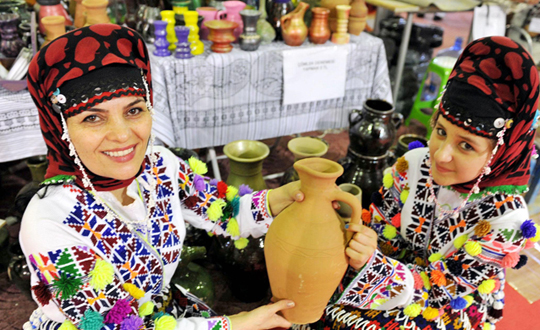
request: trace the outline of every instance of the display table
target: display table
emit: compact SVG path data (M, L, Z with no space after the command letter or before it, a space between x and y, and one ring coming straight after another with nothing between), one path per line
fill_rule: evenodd
M205 53L192 59L180 60L173 57L161 57L151 56L156 110L167 116L170 124L166 132L159 132L172 139L163 140L168 144L188 148L197 148L223 145L239 139L258 140L317 130L347 127L349 110L362 107L363 102L369 98L392 99L386 56L382 40L363 32L360 36L352 36L349 44L339 46L329 42L323 45L314 45L307 42L302 47L291 47L279 42L264 45L254 52L244 52L235 44L232 53L222 54L211 53L208 41L205 45ZM348 51L348 58L345 97L283 106L283 51L298 49L306 47L342 47Z

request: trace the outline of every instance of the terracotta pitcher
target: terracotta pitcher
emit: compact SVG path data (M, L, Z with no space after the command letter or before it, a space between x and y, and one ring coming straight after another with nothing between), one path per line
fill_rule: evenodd
M351 235L346 234L343 221L337 214L331 205L334 200L345 202L352 208L352 221L360 224L361 204L353 195L335 188L335 181L343 172L343 168L337 163L323 158L307 158L297 161L294 166L300 176L301 190L305 196L304 202L294 203L281 212L274 220L266 236L265 243L265 257L273 296L276 300L291 299L296 303L294 308L282 311L285 318L295 324L305 324L317 321L321 316L332 294L339 284L347 268L345 249Z
M304 2L300 2L296 8L291 12L281 17L281 28L282 34L285 44L292 46L300 46L305 40L308 34L308 30L306 25L303 19L306 11L310 6Z
M331 33L328 22L328 16L330 12L330 9L318 7L312 9L313 18L309 30L309 39L311 43L318 44L323 44L327 42L330 37Z

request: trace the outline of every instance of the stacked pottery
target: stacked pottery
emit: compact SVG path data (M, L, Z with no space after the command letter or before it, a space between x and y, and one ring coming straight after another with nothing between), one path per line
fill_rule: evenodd
M167 40L169 43L169 48L167 48L171 51L174 51L176 47L176 43L178 42L174 28L175 26L175 15L174 11L170 10L164 10L162 11L161 12L161 16L163 21L167 22L166 31L166 36Z
M83 0L82 4L86 10L86 20L85 27L93 24L99 24L110 23L110 20L107 14L108 0Z
M349 16L348 29L349 33L356 35L360 35L360 34L364 29L366 25L367 16L368 10L364 0L353 0L351 4L351 8Z
M194 57L191 53L190 43L188 42L188 38L190 31L189 27L183 26L175 26L175 30L177 37L178 41L175 53L175 58L182 59L188 59Z
M244 33L240 35L239 40L240 48L245 51L253 51L257 50L261 42L261 36L258 35L256 30L257 22L262 13L256 10L241 10L240 14L242 18L244 29Z
M364 208L369 208L372 193L378 190L382 183L383 173L384 169L391 165L394 159L394 155L389 150L395 140L397 128L401 125L403 118L401 114L394 112L394 107L389 103L383 100L366 100L364 104L362 111L357 110L353 110L349 117L350 126L349 131L350 144L348 150L347 157L339 161L345 169L342 176L338 179L338 183L351 183L357 185L362 191L362 204ZM357 113L356 119L352 116Z
M329 16L328 21L329 19L329 25L332 32L336 32L337 30L337 13L336 6L341 5L350 5L351 1L352 0L321 0L320 5L320 7L326 8L330 10Z
M199 16L196 11L187 11L183 13L185 25L190 28L190 33L188 37L188 41L190 42L191 52L194 55L201 55L204 51L204 45L199 37L199 30L198 22Z
M47 16L42 19L41 24L43 25L45 33L45 40L41 47L43 47L53 40L62 35L66 33L65 26L65 18L62 16Z
M351 6L347 5L336 5L337 15L337 23L336 32L333 32L331 42L338 44L347 44L350 39L348 32L348 22Z

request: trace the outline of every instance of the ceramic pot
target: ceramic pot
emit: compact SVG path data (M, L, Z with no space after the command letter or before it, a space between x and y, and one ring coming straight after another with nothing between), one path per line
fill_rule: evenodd
M176 49L176 44L178 41L174 28L175 26L175 15L174 11L170 10L162 10L161 13L162 20L166 22L167 23L166 28L166 36L168 43L169 41L169 45L168 50L172 51Z
M336 5L337 15L337 23L336 32L333 32L331 42L338 44L345 44L349 42L350 38L348 31L348 23L349 13L352 6L346 5Z
M266 0L260 0L259 11L261 12L261 16L257 22L257 34L261 36L261 44L268 44L272 42L276 37L276 32L272 26L267 20L268 16L266 8Z
M17 57L20 51L24 45L24 43L18 34L17 26L19 25L19 15L11 13L0 13L0 34L1 38L0 47L0 52L6 57Z
M249 241L246 247L240 250L236 248L232 239L219 236L215 236L212 245L212 258L221 268L225 277L232 294L238 299L243 302L248 303L260 301L269 298L269 282L264 253L265 239L264 237L257 238L249 237Z
M203 24L206 21L217 20L218 12L219 11L215 8L211 7L201 7L196 10L199 14L200 18L201 16ZM201 40L208 40L208 36L209 32L208 28L204 25L202 25L200 31L200 36Z
M395 159L394 155L390 151L381 156L368 156L360 155L349 149L347 157L339 161L344 166L344 174L337 180L338 184L345 183L351 183L359 187L362 191L362 207L368 210L371 203L371 195L375 192L379 190L382 184L385 169L393 164Z
M209 272L193 261L202 259L206 257L207 251L205 247L201 246L184 246L182 248L181 257L180 261L172 278L172 282L181 286L211 306L215 298L214 284Z
M169 49L169 42L167 39L167 32L166 30L168 23L164 21L160 20L154 20L154 26L155 42L154 40L155 49L153 53L155 56L164 57L172 55Z
M204 22L204 25L208 28L210 32L208 38L212 42L211 49L213 52L220 53L229 53L234 48L231 44L235 39L233 32L237 27L237 23L229 21L219 20L210 21Z
M74 26L77 28L83 27L86 21L85 12L86 14L86 9L82 3L82 0L75 0L76 2L75 9Z
M189 27L183 26L175 26L175 30L177 37L178 41L175 53L175 58L182 59L188 59L194 57L191 53L190 43L188 42L188 38L190 31ZM192 152L196 155L197 154L190 150L189 149L175 148L181 150L188 150ZM189 157L185 159L181 156L177 154L178 156L187 161Z
M349 18L348 25L348 32L351 34L356 35L360 35L363 30L365 29L366 23L366 18L359 18L350 16Z
M294 156L294 161L297 162L298 160L313 157L321 157L327 153L328 149L328 143L320 138L312 137L297 137L289 141L287 145L288 149ZM281 180L280 185L283 185L300 179L296 171L292 165L291 167L286 170Z
M224 146L223 151L229 159L230 169L229 175L227 179L227 184L238 187L242 184L246 184L252 189L256 191L266 189L267 187L262 175L262 167L264 159L269 155L270 151L268 146L262 142L249 140L238 140L230 143Z
M43 47L53 40L62 35L65 34L65 18L62 16L46 16L41 20L41 24L43 24L45 32L45 40L41 47Z
M309 30L309 39L311 43L318 44L323 44L327 42L330 38L331 34L328 21L328 17L330 10L326 8L317 7L312 9L313 18Z
M293 46L298 46L302 45L306 38L308 33L308 30L303 18L306 11L309 7L309 5L301 1L296 8L291 12L281 17L281 30L284 41L286 45Z
M275 31L276 35L275 39L279 41L283 40L281 28L282 23L281 22L281 18L285 15L293 11L294 10L294 6L291 0L275 0L269 1L268 8L268 20L270 24Z
M229 1L223 1L223 5L225 9L218 12L218 19L225 20L237 23L237 27L235 28L233 33L235 38L235 42L237 42L239 37L243 30L243 24L242 19L240 15L240 11L242 11L246 6L245 2L234 0Z
M371 99L364 102L363 110L353 110L349 115L349 122L350 126L349 130L350 144L349 148L358 154L366 156L380 156L385 155L394 142L397 128L398 129L404 120L402 115L394 112L394 107L389 103L383 100ZM354 119L353 114L359 114Z
M346 234L343 220L336 214L331 201L341 201L349 204L352 209L352 221L359 224L362 209L359 201L348 193L335 189L335 181L343 172L343 168L337 163L323 158L308 158L297 161L294 165L300 176L301 190L306 197L302 203L295 202L281 212L274 220L266 236L265 245L265 255L272 293L275 300L290 299L296 303L294 308L281 311L284 317L293 324L305 324L317 321L321 316L328 302L341 280L347 268L347 260L344 252L350 236Z
M185 22L185 26L190 27L190 33L188 37L188 41L190 42L191 51L192 55L201 55L204 51L204 44L200 41L199 34L199 28L198 24L199 16L196 11L185 11L183 15Z
M254 10L242 10L240 13L243 21L244 31L239 38L240 48L245 51L253 51L257 50L261 42L261 37L257 34L256 27L258 20L261 15L260 11Z
M357 186L353 184L349 183L343 183L338 186L342 191L349 193L355 197L361 204L362 200L362 189ZM349 221L352 214L352 210L350 206L345 203L341 202L338 202L340 206L340 207L337 211L340 216L343 217L346 222Z
M23 294L31 300L33 300L31 292L30 278L31 276L25 257L21 249L18 241L13 243L9 246L9 250L10 260L7 271L8 276L9 280L15 284L19 288Z
M368 13L368 9L366 5L365 0L353 0L350 4L351 8L350 13L350 17L362 18L366 18Z
M86 7L86 20L85 27L93 24L98 24L111 23L107 13L108 0L83 0L82 4Z
M415 141L419 141L420 142L425 146L427 146L427 140L426 138L419 135L413 134L404 134L406 135L401 135L398 139L397 147L395 153L396 157L400 157L404 154L409 150L408 148L409 144Z
M349 5L351 2L351 0L321 0L320 5L320 7L331 9L330 10L329 16L330 28L332 32L337 32L336 25L333 28L331 23L332 19L335 23L336 22L337 16L336 6L341 5Z
M40 8L38 18L39 22L39 29L42 34L46 34L44 27L42 23L42 19L47 16L63 16L65 19L65 25L72 25L73 23L72 19L62 5L60 0L41 0L37 2L40 4Z

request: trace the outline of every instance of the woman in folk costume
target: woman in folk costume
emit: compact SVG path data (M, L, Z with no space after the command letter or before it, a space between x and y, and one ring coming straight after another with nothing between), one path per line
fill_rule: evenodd
M35 56L29 68L28 79L29 90L38 109L42 131L48 150L49 165L43 187L28 205L22 221L20 242L31 271L32 291L39 308L24 327L28 329L112 329L133 330L145 328L198 330L219 329L266 329L291 325L276 312L294 306L293 302L285 300L229 317L217 315L196 297L169 283L179 261L187 223L215 234L232 236L240 246L249 235L260 236L266 232L273 217L296 199L302 200L298 184L291 184L272 191L253 192L247 187L236 188L205 177L206 164L192 158L185 164L164 147L153 147L152 122L152 82L147 49L141 37L130 29L111 24L100 24L74 30L51 42Z
M526 257L519 252L534 245L540 238L540 232L529 216L526 203L520 194L524 192L529 179L529 166L534 150L535 126L539 90L537 69L529 53L513 41L503 36L478 39L467 46L455 66L433 119L434 129L427 148L418 148L410 151L400 158L384 178L381 190L373 195L370 213L363 218L378 234L378 248L361 270L348 272L321 321L311 328L318 329L402 329L493 329L502 316L506 268L519 268L526 263Z

